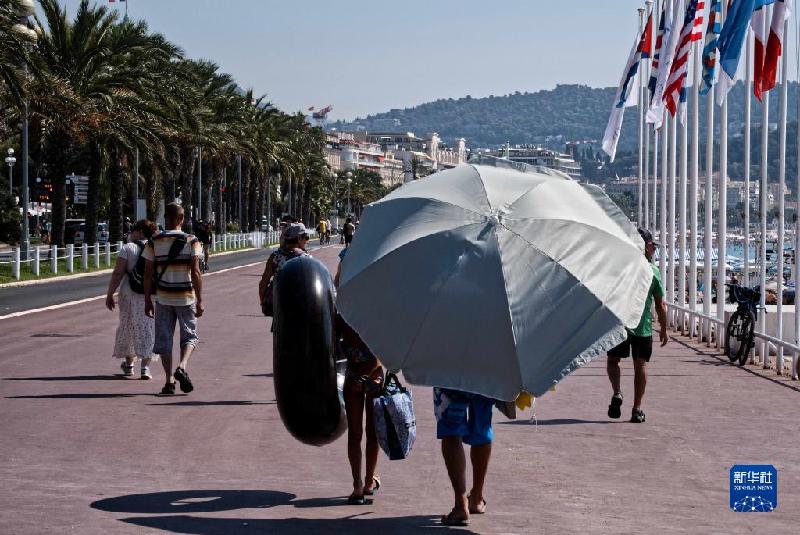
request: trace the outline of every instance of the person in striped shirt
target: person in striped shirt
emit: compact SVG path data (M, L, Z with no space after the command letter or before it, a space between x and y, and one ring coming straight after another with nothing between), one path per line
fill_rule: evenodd
M191 392L194 388L186 370L189 359L198 341L196 332L197 318L202 316L204 311L202 299L202 278L200 262L203 252L200 242L196 237L181 231L184 220L184 210L178 203L169 203L165 209L165 231L154 234L143 250L142 256L146 261L144 282L145 290L145 311L148 316L155 317L155 343L153 351L160 355L167 381L161 392L162 396L175 394L175 380L179 383L181 390L185 393ZM181 355L178 367L172 373L172 349L175 324L179 325ZM155 306L151 298L155 292Z

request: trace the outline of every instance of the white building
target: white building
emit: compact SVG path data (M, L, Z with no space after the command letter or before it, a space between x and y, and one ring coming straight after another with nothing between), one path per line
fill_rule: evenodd
M538 146L537 145L508 145L499 149L492 151L492 155L498 157L535 166L541 166L560 171L565 173L576 180L580 180L581 176L581 165L574 160L571 156Z

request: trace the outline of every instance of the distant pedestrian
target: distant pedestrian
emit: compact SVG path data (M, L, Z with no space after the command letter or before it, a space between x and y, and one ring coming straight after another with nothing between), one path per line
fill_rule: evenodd
M171 203L166 206L164 215L166 230L155 234L147 244L142 254L146 261L145 282L145 309L148 316L155 317L155 339L154 352L160 355L166 376L166 383L161 392L162 396L175 394L175 379L180 385L181 391L187 393L195 389L187 372L188 362L198 341L196 319L205 313L202 298L202 275L200 269L200 259L202 255L202 248L197 238L181 231L184 220L184 209L176 203ZM172 350L175 324L179 325L181 355L179 365L172 373ZM156 288L152 288L154 275L156 280ZM155 292L155 306L151 299Z
M664 292L659 269L652 262L652 256L658 246L653 240L652 234L647 229L639 229L640 234L645 243L645 255L652 268L652 280L640 321L636 328L628 331L627 339L619 345L608 352L607 365L607 373L613 389L613 393L607 414L611 418L620 418L622 402L620 360L632 355L634 367L634 400L630 422L635 423L645 423L645 414L641 409L647 381L646 367L652 356L652 327L653 319L652 310L654 305L660 326L659 335L661 346L665 346L668 341L666 307L663 300Z
M332 231L331 223L330 219L326 219L326 225L327 229L325 235L325 242L326 244L330 244L331 237Z
M441 518L441 524L448 526L468 526L470 514L485 514L486 504L483 493L485 479L491 454L491 444L493 439L492 418L492 410L496 401L479 394L437 387L434 391L434 405L437 422L437 436L441 441L441 450L454 493L454 505L452 510ZM470 445L470 459L472 467L472 487L468 493L466 485L466 458L463 443Z
M145 314L143 282L144 270L144 260L141 256L147 242L157 229L155 223L147 220L140 220L133 225L129 234L131 241L123 245L119 253L109 284L106 299L106 307L113 311L115 307L114 294L119 288L118 302L119 308L119 324L117 328L114 348L112 357L125 360L120 364L124 377L133 377L136 358L141 360L141 379L148 380L152 378L149 365L154 357L153 349L155 328L153 319Z
M259 301L262 305L262 310L267 299L268 292L271 291L271 283L274 276L287 261L298 256L307 255L306 248L310 238L308 231L302 223L289 223L285 228L282 234L281 246L268 257L265 268L259 283Z
M351 217L347 217L343 229L343 236L345 247L349 247L352 242L353 238L356 228Z
M320 218L316 229L318 233L320 246L324 245L328 229L327 222L324 218Z

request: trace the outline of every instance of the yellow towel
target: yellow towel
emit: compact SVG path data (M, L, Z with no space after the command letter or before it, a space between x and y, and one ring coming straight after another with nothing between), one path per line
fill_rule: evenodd
M526 392L521 392L515 401L516 407L523 411L526 408L531 407L534 399L530 394Z

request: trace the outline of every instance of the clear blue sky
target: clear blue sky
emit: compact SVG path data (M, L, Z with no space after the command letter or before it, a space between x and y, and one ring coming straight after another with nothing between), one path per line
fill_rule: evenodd
M639 24L636 8L644 4L644 0L509 0L502 2L467 0L370 0L128 0L129 16L146 19L150 26L184 48L189 57L213 59L245 88L252 88L286 111L334 105L330 118L351 118L447 97L484 96L551 88L560 83L579 83L595 86L616 85ZM72 11L79 0L65 0ZM123 10L123 3L109 4Z

